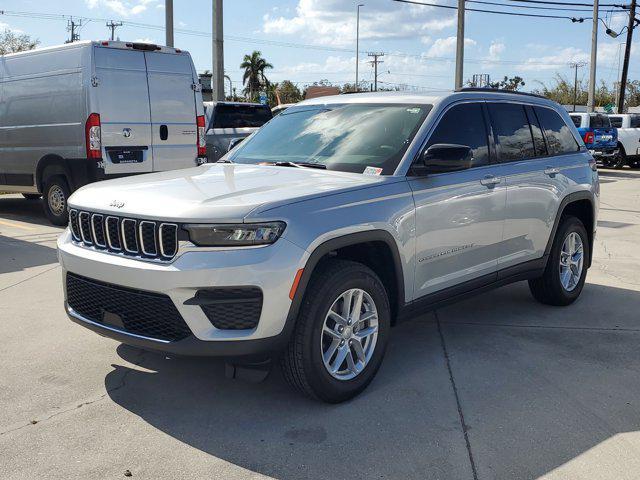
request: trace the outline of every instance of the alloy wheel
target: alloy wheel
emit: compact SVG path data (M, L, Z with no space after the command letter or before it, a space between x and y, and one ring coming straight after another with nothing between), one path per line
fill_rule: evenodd
M573 291L579 283L582 274L584 259L584 248L582 240L579 234L575 232L570 232L565 239L563 243L560 258L559 272L561 284L566 291Z

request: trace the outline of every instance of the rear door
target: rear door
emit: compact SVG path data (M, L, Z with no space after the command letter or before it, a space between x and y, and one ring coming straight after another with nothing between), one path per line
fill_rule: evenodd
M595 114L590 116L590 126L593 130L594 134L594 141L593 148L607 148L616 145L614 141L617 137L617 134L614 127L612 127L609 117L602 114Z
M251 134L271 119L272 115L270 108L265 105L218 103L213 109L207 132L207 155L210 161L216 161L226 153L231 140L235 138L244 138Z
M153 164L151 146L151 123L148 88L144 52L102 47L95 47L95 74L97 78L97 111L100 115L103 155L106 174L122 174L148 172L152 171Z
M191 59L188 54L171 54L152 52L145 52L149 90L149 101L151 108L151 122L153 157L153 171L160 171L197 166L196 160L197 154L196 97Z

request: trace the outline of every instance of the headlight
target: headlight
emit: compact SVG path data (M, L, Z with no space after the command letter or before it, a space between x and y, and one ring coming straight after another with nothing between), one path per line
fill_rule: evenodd
M280 237L286 226L285 222L268 222L270 223L252 224L188 224L183 227L189 232L190 241L196 245L201 246L248 246L272 244Z

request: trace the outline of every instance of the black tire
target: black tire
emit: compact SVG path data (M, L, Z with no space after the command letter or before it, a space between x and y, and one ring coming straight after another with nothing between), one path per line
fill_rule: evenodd
M627 165L627 156L624 147L621 145L619 145L619 150L617 155L615 156L613 160L613 164L612 168L616 169L620 169L624 168L625 165Z
M562 219L555 236L551 250L543 276L529 281L530 290L535 299L544 304L559 306L571 305L579 296L584 286L590 257L589 237L583 224L578 218L571 216L566 216ZM583 247L583 264L580 278L573 289L569 291L562 284L560 277L560 260L563 243L571 232L577 233L580 237Z
M388 339L390 324L390 310L387 292L377 275L365 265L351 261L336 259L332 259L320 264L309 283L291 339L281 358L281 364L284 377L291 386L307 396L330 403L339 403L350 399L362 392L374 378L383 359ZM378 336L370 360L355 378L342 380L333 377L325 367L322 357L322 331L326 315L334 302L346 291L355 288L362 289L372 298L378 312Z
M68 222L68 215L67 202L70 195L70 189L64 176L56 175L47 178L44 183L43 194L43 205L45 213L48 218L54 225L61 226L66 226ZM54 195L58 198L57 203L53 197ZM62 207L60 203L62 201Z
M30 200L36 200L40 199L42 195L40 194L35 194L23 193L22 195L25 199Z

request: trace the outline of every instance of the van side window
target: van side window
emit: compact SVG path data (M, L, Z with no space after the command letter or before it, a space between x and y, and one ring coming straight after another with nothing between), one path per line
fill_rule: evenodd
M426 147L436 144L455 144L467 146L471 148L473 157L472 166L477 166L489 164L489 160L488 137L481 103L464 103L455 106L448 110L441 119L430 137Z
M579 151L580 147L571 130L559 114L550 108L538 107L534 107L535 112L545 134L548 150L550 155L557 155L565 153L575 152Z
M506 103L489 103L488 107L495 134L498 139L499 156L501 161L512 161L535 157L535 151L530 127L525 112L523 105Z
M536 157L548 156L546 143L538 120L531 106L527 106L525 109L527 114L534 142L535 151Z

